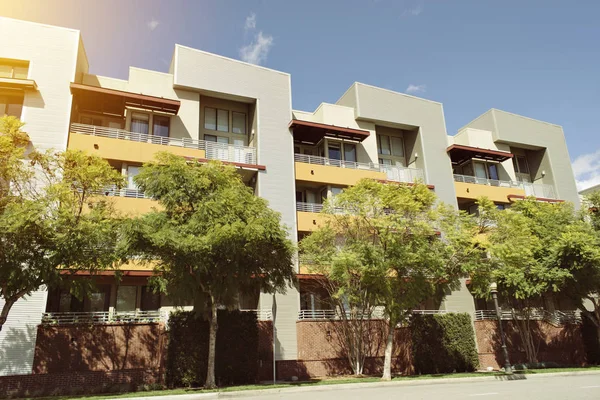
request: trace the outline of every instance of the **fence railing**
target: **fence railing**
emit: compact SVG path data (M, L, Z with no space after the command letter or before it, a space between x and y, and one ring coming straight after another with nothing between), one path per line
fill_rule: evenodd
M298 320L311 319L322 319L337 320L342 319L342 313L338 310L333 310L329 309L327 310L300 310L298 316ZM385 316L383 309L379 307L375 307L371 313L363 313L353 314L347 311L344 316L349 319L353 318L358 319L383 319ZM411 314L418 315L423 315L444 314L453 312L454 311L442 310L413 310Z
M562 325L582 322L581 321L580 311L563 311L557 310L553 312L541 309L534 309L527 312L518 310L501 310L500 315L502 320L523 320L528 318L530 320L540 320L545 321L553 325ZM496 311L492 310L475 310L475 320L496 320L497 316Z
M88 135L153 144L203 150L205 150L207 160L211 159L248 164L257 165L256 148L247 146L242 146L184 138L166 137L137 133L121 129L74 123L71 126L71 132Z
M115 185L109 186L100 192L100 194L107 196L125 197L134 198L146 198L145 194L141 190L134 188L124 188L118 189Z
M240 309L240 311L245 312L254 313L257 317L258 320L272 320L273 318L272 314L272 310L268 309Z
M302 212L308 212L317 213L321 212L323 208L323 204L309 203L301 202L297 202L296 205L296 210Z
M556 197L553 185L547 184L540 184L524 182L514 181L496 180L465 175L454 174L454 181L459 182L478 184L491 186L524 189L526 196L533 196L542 198L555 199Z
M55 313L47 312L42 314L41 324L95 324L118 323L139 323L166 322L168 318L168 313L164 311L113 311L91 312L59 312Z
M296 162L337 167L386 173L387 179L391 181L412 183L418 180L420 181L424 181L424 175L423 170L414 168L409 168L392 165L386 165L375 163L366 163L331 159L322 157L296 153L294 156Z

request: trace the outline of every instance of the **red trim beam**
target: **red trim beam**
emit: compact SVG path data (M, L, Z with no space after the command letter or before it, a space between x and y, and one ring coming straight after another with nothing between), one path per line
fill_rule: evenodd
M361 142L370 135L370 131L344 127L300 120L292 120L289 125L289 129L293 129L295 141L316 144L325 136L343 139L353 140Z

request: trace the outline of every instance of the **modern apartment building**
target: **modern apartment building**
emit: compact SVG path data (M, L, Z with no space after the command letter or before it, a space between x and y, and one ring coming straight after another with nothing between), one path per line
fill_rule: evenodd
M297 241L320 225L322 202L364 177L396 183L425 182L443 202L476 213L475 200L485 194L501 208L532 194L541 201L579 201L563 132L560 126L492 109L461 128L455 136L447 136L443 104L355 82L334 104L322 103L314 112L292 110L291 75L182 46L176 44L168 73L130 67L127 81L89 74L89 65L79 31L10 19L0 18L0 36L13 38L0 47L0 112L21 117L34 146L43 149L79 149L101 156L128 178L126 189L107 188L105 194L112 197L118 209L131 215L149 211L156 203L138 190L132 178L159 150L202 160L217 159L235 166L244 181L275 210L281 213L283 223L290 229L290 239ZM113 271L105 271L98 281L98 292L81 302L66 292L44 288L16 304L0 337L0 349L6 349L10 335L27 335L20 345L11 347L0 363L0 375L31 372L36 324L48 322L72 322L86 318L103 323L119 315L130 320L161 318L173 307L168 298L151 293L146 283L153 271L132 262L121 267L123 278L117 283ZM300 288L275 297L260 293L240 299L240 308L255 311L260 318L275 320L276 360L297 360L296 324L299 319L329 316L321 304L322 295L301 262L297 266ZM474 313L476 304L463 281L461 289L447 295L441 304L429 304L426 308Z

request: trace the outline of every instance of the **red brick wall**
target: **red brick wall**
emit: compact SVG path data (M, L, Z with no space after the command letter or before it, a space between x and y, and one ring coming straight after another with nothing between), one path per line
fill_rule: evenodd
M554 326L544 321L532 321L531 325L535 344L539 346L538 361L543 362L555 362L562 365L585 365L585 353L581 333L581 327L577 325L567 325L559 327ZM501 341L499 334L497 321L487 320L483 321L475 321L475 330L479 354L480 368L484 369L490 366L497 369L504 365L504 358L502 354ZM503 321L503 327L506 333L510 360L512 364L523 363L527 361L520 337L512 321Z
M166 339L164 324L150 323L148 324L74 325L39 326L33 365L33 374L39 374L78 371L154 370L163 368Z

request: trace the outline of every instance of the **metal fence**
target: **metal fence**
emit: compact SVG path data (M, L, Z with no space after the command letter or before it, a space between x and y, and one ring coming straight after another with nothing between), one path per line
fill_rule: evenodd
M272 310L268 309L241 309L238 311L245 312L254 313L257 317L257 319L262 321L265 320L271 320L273 319Z
M496 180L465 175L454 174L454 180L457 182L471 183L491 186L524 189L526 196L532 196L551 199L557 199L553 185L547 184L522 182L514 181Z
M71 132L88 135L124 140L161 145L187 148L192 149L205 150L206 158L217 160L257 165L256 148L247 146L242 146L184 138L166 137L137 133L121 129L74 123L71 126Z
M556 326L581 322L581 316L579 311L564 311L558 310L554 311L550 311L542 309L533 309L528 311L514 310L500 310L500 316L502 320L522 320L524 319L545 321ZM496 311L492 310L475 310L475 320L496 320L497 316Z
M296 162L337 167L360 170L364 170L378 172L382 172L387 175L387 179L391 181L412 183L412 182L425 180L423 170L414 168L408 168L391 165L386 165L375 163L365 163L332 159L322 157L303 154L295 154L294 158Z
M297 202L296 205L296 210L302 212L308 212L317 213L321 212L323 208L323 204L309 203L301 202Z
M118 323L139 323L166 322L168 318L168 313L163 311L113 311L91 312L61 312L53 313L47 312L42 314L42 324L95 324Z
M299 320L311 319L330 320L337 320L342 319L342 313L338 310L330 310L300 310L298 316ZM371 313L361 314L363 313L357 313L353 314L350 312L346 312L346 318L349 319L355 318L356 319L385 319L385 314L383 308L379 307L375 307ZM444 314L453 312L454 311L442 310L413 310L412 315L423 315Z

